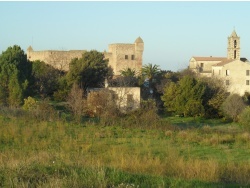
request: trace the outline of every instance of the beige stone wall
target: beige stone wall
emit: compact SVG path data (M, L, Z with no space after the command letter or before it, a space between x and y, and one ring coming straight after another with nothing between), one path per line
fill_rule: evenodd
M222 61L197 61L193 58L191 58L189 64L189 69L191 69L195 71L196 72L211 72L212 68L212 66ZM203 63L203 68L202 66Z
M214 76L218 76L218 77L223 79L227 89L229 93L236 93L240 95L244 95L245 92L250 92L250 85L248 85L246 83L248 79L250 84L250 75L246 75L246 71L249 70L250 72L250 64L247 62L243 62L239 60L236 60L232 62L220 67L213 67L214 72ZM226 80L228 80L229 84L230 85L226 85Z
M144 43L136 43L136 42L133 44L110 44L109 47L108 52L104 53L105 57L105 58L109 59L109 64L113 69L115 77L120 75L120 71L129 68L133 69L138 73L141 71L143 58ZM124 57L127 56L127 59Z
M109 64L113 69L115 76L120 75L120 71L124 69L129 68L134 69L138 73L141 71L143 58L142 60L144 48L144 43L140 37L136 39L135 43L131 44L109 44L108 52L104 52L105 59L109 59ZM86 52L85 50L58 51L51 50L41 51L34 51L30 46L27 50L27 58L32 61L39 60L43 61L46 63L51 65L60 70L69 71L69 64L73 58L81 58L82 54ZM125 57L126 56L129 58L125 59Z
M140 87L108 87L108 89L116 93L117 95L117 100L116 102L118 106L121 111L127 111L127 109L132 110L140 108ZM130 97L129 101L128 98L128 97Z
M87 52L84 50L80 50L62 51L56 51L52 50L42 51L35 51L27 49L27 58L31 61L39 60L51 65L56 68L60 70L68 71L69 69L69 64L73 58L81 58L83 53Z

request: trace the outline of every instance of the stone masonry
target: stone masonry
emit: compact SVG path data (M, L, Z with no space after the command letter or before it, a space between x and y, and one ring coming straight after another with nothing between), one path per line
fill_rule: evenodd
M142 66L142 59L144 48L144 43L142 39L138 37L133 44L126 44L122 43L110 44L109 47L108 52L104 52L105 59L109 59L109 64L113 69L115 76L119 76L121 70L128 68L134 69L138 74L141 70ZM39 60L51 65L56 68L60 70L68 71L70 62L74 58L81 58L82 54L86 52L86 50L80 50L60 51L52 50L38 51L34 51L31 46L27 50L27 56L28 60L32 61Z

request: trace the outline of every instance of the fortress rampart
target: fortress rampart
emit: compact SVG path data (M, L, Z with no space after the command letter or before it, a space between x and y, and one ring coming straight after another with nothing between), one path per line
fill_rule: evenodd
M68 71L69 69L69 64L73 58L81 58L83 53L87 52L85 51L87 50L79 50L61 51L50 50L42 51L33 51L32 47L29 47L27 51L27 58L31 61L39 60L51 65L56 68L60 70Z
M144 48L144 44L142 38L138 37L133 44L126 44L122 43L112 44L109 45L108 52L104 52L105 59L109 59L109 66L113 67L114 75L116 76L120 75L120 71L129 68L134 69L138 74L141 70L142 66L142 59ZM82 54L86 52L86 50L81 50L59 51L52 50L40 51L34 51L31 46L27 50L27 58L31 61L39 60L51 65L56 68L60 70L68 71L70 62L74 58L81 58Z

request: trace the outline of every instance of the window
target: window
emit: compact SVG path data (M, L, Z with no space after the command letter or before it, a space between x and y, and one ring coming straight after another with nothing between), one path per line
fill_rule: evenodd
M248 80L246 80L246 85L249 85L250 81Z
M131 55L131 60L134 60L135 58L135 56L133 55Z
M128 55L125 55L125 59L128 59Z
M201 65L202 69L204 67L204 63L201 63L200 67Z
M226 70L226 76L229 76L230 72L229 70Z
M236 59L236 50L234 50L234 59Z
M250 74L250 70L246 70L246 76L249 76Z
M234 40L234 48L238 47L237 46L237 42L238 41Z
M229 80L226 80L226 85L229 85Z

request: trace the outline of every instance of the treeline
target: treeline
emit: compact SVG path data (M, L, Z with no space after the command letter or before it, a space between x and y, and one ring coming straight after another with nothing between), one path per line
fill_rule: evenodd
M25 98L29 96L45 98L49 97L53 99L61 101L66 100L69 91L74 83L76 83L85 90L89 87L99 87L105 81L103 80L113 74L111 70L108 66L107 61L103 60L104 57L102 53L93 50L87 53L83 54L82 58L78 59L73 59L70 65L70 70L67 72L60 71L49 65L41 61L36 61L32 62L28 60L26 55L22 49L16 45L9 48L0 55L0 104L6 106L17 107L23 104Z
M23 106L27 109L36 100L33 98L48 99L56 101L66 101L71 112L75 115L79 116L88 115L89 109L83 108L84 105L87 106L86 102L87 90L90 88L99 88L103 87L106 79L110 86L136 86L141 88L142 107L140 111L145 110L145 105L158 112L157 113L182 116L188 116L195 117L200 116L208 118L226 118L235 121L239 121L244 124L248 124L250 108L249 106L249 95L246 93L243 97L236 94L229 95L224 87L223 81L215 78L199 77L188 70L176 72L161 70L158 65L148 64L143 66L141 72L139 73L132 69L128 68L121 71L121 77L113 79L113 70L109 66L102 53L94 50L84 53L81 58L76 58L71 61L68 72L61 71L41 61L36 61L32 62L28 60L25 53L18 45L9 48L0 55L0 105L6 107L19 107ZM102 106L106 110L102 110L98 113L107 113L108 109L113 113L118 111L114 104L110 105L110 100L105 99L106 93L102 91L96 98L91 99L96 106Z

